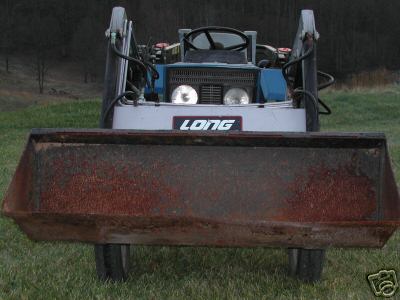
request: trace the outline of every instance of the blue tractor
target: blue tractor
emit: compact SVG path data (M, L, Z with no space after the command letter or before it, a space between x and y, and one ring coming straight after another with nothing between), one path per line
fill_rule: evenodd
M389 160L385 135L368 133L319 133L319 118L321 114L330 114L330 108L318 97L318 90L333 84L333 77L317 70L316 49L318 37L312 10L302 10L292 49L257 44L257 32L215 26L178 30L179 42L172 44L138 45L133 28L123 8L115 6L106 35L108 42L104 89L99 130L33 129L3 204L3 213L13 218L33 240L62 240L94 243L98 277L104 280L125 280L128 275L131 245L211 246L224 247L282 247L288 250L289 274L308 282L320 280L325 251L329 247L382 247L400 224L400 201Z

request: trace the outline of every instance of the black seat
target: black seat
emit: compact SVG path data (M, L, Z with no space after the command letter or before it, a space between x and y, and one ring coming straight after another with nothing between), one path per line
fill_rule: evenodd
M197 50L193 51L187 51L184 58L184 62L191 63L216 63L237 64L247 64L247 59L245 53L241 51L240 52L236 51L226 50Z

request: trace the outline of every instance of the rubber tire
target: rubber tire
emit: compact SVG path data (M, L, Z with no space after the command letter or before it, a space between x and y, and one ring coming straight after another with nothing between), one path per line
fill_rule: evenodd
M323 267L325 259L325 249L309 249L297 248L288 249L288 255L289 265L288 267L289 275L297 278L303 281L308 283L312 283L320 281L322 275Z
M112 244L97 244L94 246L96 266L96 271L99 279L103 281L112 281L117 282L124 281L128 278L130 258L130 245ZM113 109L104 123L103 118L106 111L112 100L116 95L116 87L118 67L117 68L118 58L112 51L110 41L107 41L107 52L105 73L103 97L100 120L99 124L101 128L112 128L113 118Z
M95 244L95 254L96 268L97 274L99 279L103 281L108 281L119 282L124 281L128 278L130 266L130 245L112 244Z

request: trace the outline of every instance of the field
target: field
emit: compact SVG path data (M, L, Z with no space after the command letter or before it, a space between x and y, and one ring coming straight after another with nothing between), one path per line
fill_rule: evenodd
M0 112L24 108L28 106L37 104L42 105L53 103L69 102L75 100L92 98L101 93L102 87L102 83L90 78L87 83L84 83L82 73L78 64L69 62L49 62L49 70L45 79L44 94L38 94L38 84L36 80L36 75L31 64L32 58L13 56L9 74L5 72L4 58L0 55Z
M367 275L382 269L394 268L400 277L400 232L396 233L382 250L348 249L328 249L322 282L312 285L302 283L286 276L287 253L281 249L231 249L155 247L135 247L132 256L134 271L126 283L101 283L96 280L92 246L83 244L51 243L35 243L27 239L9 219L0 216L0 299L113 299L117 298L126 299L375 299L366 280ZM324 97L335 112L332 116L322 117L323 131L384 131L387 135L397 180L400 181L400 88L394 87L379 90L345 91L327 92ZM29 129L33 127L96 127L98 123L99 99L82 101L78 100L54 104L43 104L6 112L0 112L0 199L3 197L15 168Z

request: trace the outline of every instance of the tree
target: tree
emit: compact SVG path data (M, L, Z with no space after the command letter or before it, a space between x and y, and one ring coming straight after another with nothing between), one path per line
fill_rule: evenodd
M101 8L93 1L87 1L86 11L90 11L91 14L80 20L72 40L72 48L73 58L80 63L83 74L84 83L89 83L89 77L92 82L96 80L96 74L99 68L99 65L103 66L104 58L104 49L105 47L103 42L105 38L104 34L105 30L104 26L101 21L97 16L101 14Z
M1 42L1 46L2 52L4 56L5 62L5 69L7 73L9 73L10 61L10 55L11 49L14 39L12 28L14 27L15 23L14 19L15 5L16 1L10 0L5 0L0 8L1 15L0 16L0 28L3 35Z
M57 43L57 21L53 14L53 2L49 0L37 0L29 3L27 7L31 9L30 19L29 17L30 25L27 32L29 32L28 37L32 45L33 56L32 65L38 84L39 93L43 94L46 76L48 71L51 52Z
M341 75L385 66L392 69L400 69L400 56L396 55L400 48L400 26L397 26L400 0L387 0L384 5L379 0L300 0L296 1L256 0L251 1L237 0L211 0L197 1L175 0L168 1L158 0L147 1L143 0L130 1L124 0L82 0L78 1L64 0L0 0L0 50L5 62L5 69L9 71L10 65L9 61L13 54L34 56L36 74L42 91L50 58L56 60L72 58L82 65L85 80L88 81L91 73L97 73L104 63L104 30L108 28L112 6L123 5L133 22L137 39L140 43L146 43L152 36L154 41L162 41L177 42L177 28L195 28L206 25L220 25L233 27L243 30L258 30L258 42L280 47L292 45L301 9L314 9L317 22L317 28L321 35L318 45L318 64L321 69Z

